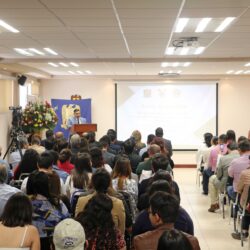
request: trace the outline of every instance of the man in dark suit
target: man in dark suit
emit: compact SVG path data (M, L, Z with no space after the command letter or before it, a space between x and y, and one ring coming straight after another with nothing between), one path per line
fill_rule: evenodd
M171 141L164 138L163 137L163 129L160 127L158 127L155 131L155 135L158 137L162 138L164 140L165 148L166 148L168 152L170 157L172 156L172 146Z

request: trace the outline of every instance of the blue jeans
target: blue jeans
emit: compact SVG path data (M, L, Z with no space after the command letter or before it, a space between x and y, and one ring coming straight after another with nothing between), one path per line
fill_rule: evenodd
M236 193L233 188L233 186L228 186L227 188L227 192L230 199L234 201L236 200Z

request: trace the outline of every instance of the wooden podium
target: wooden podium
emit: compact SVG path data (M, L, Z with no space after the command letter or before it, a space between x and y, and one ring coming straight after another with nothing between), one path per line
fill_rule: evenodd
M91 132L89 131L96 132L97 130L97 124L75 124L74 126L73 124L70 130L72 134L75 133L80 134L80 135L85 132Z

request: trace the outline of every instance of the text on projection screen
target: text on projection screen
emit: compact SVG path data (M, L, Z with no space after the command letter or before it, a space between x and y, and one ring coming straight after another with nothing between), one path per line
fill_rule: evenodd
M215 134L216 130L216 83L187 83L181 84L177 83L173 84L135 84L134 83L117 83L117 129L118 139L125 140L129 138L134 130L138 129L142 134L142 141L146 142L147 134L154 134L157 127L162 127L164 131L164 137L171 140L174 149L197 149L203 141L203 133L210 132Z

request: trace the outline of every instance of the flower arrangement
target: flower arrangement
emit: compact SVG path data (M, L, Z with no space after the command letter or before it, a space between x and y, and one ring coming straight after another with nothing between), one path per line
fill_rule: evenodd
M23 112L22 126L23 130L25 133L29 133L38 132L44 129L49 129L53 130L57 123L58 119L56 114L54 110L48 102L42 103L37 103L39 102L35 103L29 103L25 108Z

